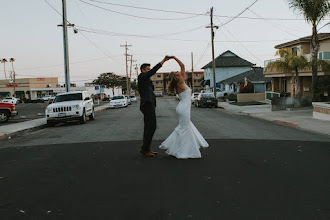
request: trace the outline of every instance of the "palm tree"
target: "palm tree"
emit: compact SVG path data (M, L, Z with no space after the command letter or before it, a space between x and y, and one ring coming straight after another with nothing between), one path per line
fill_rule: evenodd
M309 66L309 63L305 56L301 56L303 55L298 56L293 54L286 49L281 49L276 52L276 55L280 55L281 58L277 61L271 62L267 65L266 69L273 69L273 68L279 71L287 72L292 73L293 71L294 85L293 96L297 96L300 97L301 95L301 88L300 83L299 70L302 70Z
M5 79L7 79L5 65L5 63L8 62L7 59L3 58L1 61L1 63L4 63L4 67Z
M293 10L297 11L303 15L308 24L312 24L312 34L311 43L312 65L312 74L313 96L313 100L317 100L317 92L318 94L317 85L317 58L319 47L319 42L317 30L317 27L322 20L329 14L330 10L330 5L329 0L288 0L289 5Z

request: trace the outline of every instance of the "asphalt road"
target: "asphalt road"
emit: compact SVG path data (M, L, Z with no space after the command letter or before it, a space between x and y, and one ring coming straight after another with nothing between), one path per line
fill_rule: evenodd
M203 159L193 160L180 160L167 156L162 150L156 158L145 158L138 153L142 135L142 115L139 111L138 102L127 108L110 110L99 113L95 121L89 121L83 125L75 123L65 124L52 128L48 128L0 142L0 219L330 219L330 159L330 141L328 137L297 130L246 116L229 114L220 109L204 109L192 108L192 121L207 140L210 147L202 151ZM154 150L172 131L177 124L175 113L176 101L171 99L159 99L157 108L158 126L153 144Z

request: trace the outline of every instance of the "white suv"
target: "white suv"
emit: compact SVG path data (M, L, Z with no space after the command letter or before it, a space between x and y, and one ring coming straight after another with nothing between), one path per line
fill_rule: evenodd
M87 117L88 115L90 120L94 120L95 117L94 106L92 99L89 96L87 92L84 91L80 92L73 92L63 93L56 96L53 103L46 107L46 113L47 125L52 126L58 122L68 121L73 120L79 120L82 124L86 123Z

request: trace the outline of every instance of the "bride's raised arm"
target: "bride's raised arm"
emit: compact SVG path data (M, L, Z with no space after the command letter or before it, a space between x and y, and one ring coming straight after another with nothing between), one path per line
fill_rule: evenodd
M185 66L177 57L173 56L173 60L174 58L180 66L181 70L181 75L185 78L186 77Z

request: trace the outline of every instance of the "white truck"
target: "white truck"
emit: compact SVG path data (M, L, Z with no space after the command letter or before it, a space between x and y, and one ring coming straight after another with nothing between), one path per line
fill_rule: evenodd
M52 126L59 122L64 122L74 120L79 120L83 125L87 120L87 116L91 120L95 120L95 116L94 105L93 100L89 97L88 93L84 91L80 92L77 91L73 92L62 93L56 96L53 103L47 106L45 114L48 126Z

